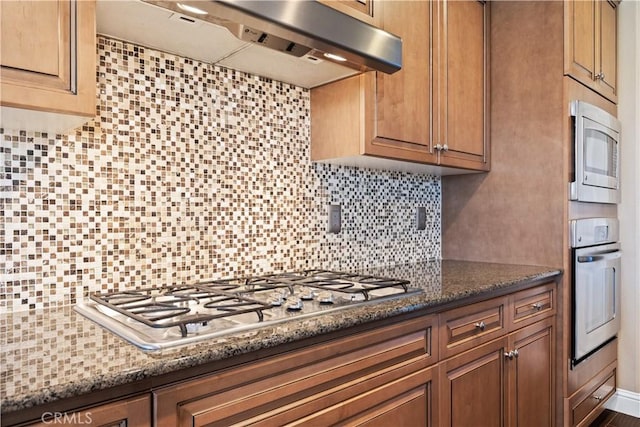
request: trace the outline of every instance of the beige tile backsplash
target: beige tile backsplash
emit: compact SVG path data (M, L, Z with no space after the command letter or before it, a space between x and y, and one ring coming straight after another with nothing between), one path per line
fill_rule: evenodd
M418 261L441 256L441 189L439 177L314 164L309 161L309 90L99 36L97 50L98 59L97 116L82 127L63 135L51 135L0 128L0 153L2 164L0 208L0 313L72 304L93 291L125 289L169 283L191 283L205 279L268 273L307 268L349 269ZM327 205L341 203L343 214L343 232L336 235L326 233ZM415 230L415 208L427 206L428 230Z

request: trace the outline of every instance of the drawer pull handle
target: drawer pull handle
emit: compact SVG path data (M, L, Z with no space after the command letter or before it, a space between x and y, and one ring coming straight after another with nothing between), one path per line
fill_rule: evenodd
M601 402L603 398L600 396L593 396L594 399L599 402L600 400Z
M531 306L534 310L539 311L543 308L543 304L539 302L532 304L532 306Z
M475 327L479 329L480 331L484 331L486 327L485 323L482 321L480 322L475 324Z

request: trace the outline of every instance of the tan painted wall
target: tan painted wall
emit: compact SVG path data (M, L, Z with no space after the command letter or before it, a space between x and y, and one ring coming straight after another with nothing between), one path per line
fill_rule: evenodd
M619 365L618 388L640 394L640 214L640 1L624 1L620 4L619 23L619 77L620 81L619 102L619 117L622 123L621 169L622 177L622 202L619 206L619 214L621 225L621 243L623 251L622 266L622 313L618 355Z

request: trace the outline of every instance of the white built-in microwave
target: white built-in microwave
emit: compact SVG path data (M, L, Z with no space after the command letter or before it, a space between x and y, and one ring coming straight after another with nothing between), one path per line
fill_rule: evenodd
M570 108L573 121L574 146L573 150L574 168L574 177L570 185L570 199L575 201L616 204L620 202L620 123L614 116L595 106L582 101L573 101Z

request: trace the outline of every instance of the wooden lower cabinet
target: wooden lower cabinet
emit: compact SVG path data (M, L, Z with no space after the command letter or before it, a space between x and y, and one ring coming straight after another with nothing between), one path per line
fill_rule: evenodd
M570 426L576 426L585 427L590 425L604 409L602 404L615 393L616 387L616 370L617 362L614 362L608 366L596 375L572 396L569 399L569 404Z
M467 426L552 426L555 414L554 373L555 341L553 316L533 324L440 363L440 426Z
M437 316L426 316L285 353L174 385L154 390L155 424L160 427L249 425L268 426L291 424L317 425L346 424L358 425L365 424L374 425L386 419L405 420L407 426L420 425L435 425L432 409L435 390L435 371L431 366L437 362L437 334L433 333Z
M41 422L30 425L33 427L41 427L54 425L73 426L86 426L84 425L107 427L149 427L151 424L151 399L149 395L145 395L137 397L125 399L78 411L66 413L51 412L42 414Z
M384 426L388 425L401 426L438 426L432 408L437 407L434 403L436 382L435 377L438 370L434 367L417 370L413 373L377 387L371 379L362 381L352 385L357 386L353 397L326 408L317 410L305 417L291 419L286 412L272 417L265 418L263 422L249 423L260 425L313 425L322 426L333 425ZM321 404L325 399L323 395L320 399Z
M510 426L527 427L550 427L554 425L555 407L555 341L554 318L548 318L509 335L508 351L514 351L513 358L507 357L507 372L506 400L509 413L508 417Z
M441 399L440 410L440 425L465 427L470 426L503 426L506 413L505 394L504 388L505 378L505 354L507 350L508 339L504 337L493 341L449 359L440 364L440 375L441 379L440 392Z

